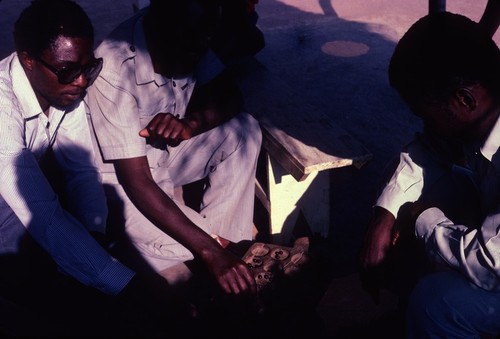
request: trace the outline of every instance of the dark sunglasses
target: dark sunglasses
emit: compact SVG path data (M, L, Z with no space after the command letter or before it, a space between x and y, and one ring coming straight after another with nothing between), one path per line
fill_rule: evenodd
M55 74L58 78L59 83L64 84L69 84L76 80L82 74L84 74L89 86L93 83L99 74L102 69L103 62L103 58L95 58L90 62L85 65L81 65L65 67L60 69L54 67L43 60L39 57L35 58L48 69Z

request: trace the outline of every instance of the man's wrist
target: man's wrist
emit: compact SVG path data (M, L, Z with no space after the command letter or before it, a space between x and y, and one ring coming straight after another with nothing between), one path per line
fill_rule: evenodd
M201 124L199 120L194 117L187 117L183 118L183 120L187 125L191 131L192 133L190 134L195 135L196 135L200 133L201 128Z

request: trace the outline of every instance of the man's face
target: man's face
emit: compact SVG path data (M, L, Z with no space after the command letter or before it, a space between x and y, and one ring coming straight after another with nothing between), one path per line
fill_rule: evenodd
M148 13L145 20L146 40L147 38L148 47L156 72L168 77L179 77L187 75L194 71L202 57L208 50L211 36L215 28L216 20L216 15L208 9L204 9L198 4L193 2L186 8L180 5L178 16L170 21L168 25L165 22L165 17L157 14L169 9L166 7L151 8L152 12Z
M38 56L28 56L29 61L29 66L26 72L37 97L44 111L49 106L52 106L63 109L71 106L80 100L85 96L86 89L98 74L101 68L102 61L94 59L91 39L59 36L56 41L50 48L45 50Z
M480 140L486 136L495 122L498 116L498 108L489 91L479 84L458 90L447 102L439 103L429 104L416 109L416 113L424 120L425 126L436 134L445 138L464 141Z
M165 44L160 51L161 69L163 70L162 74L169 77L179 77L184 76L193 72L204 54L208 51L208 37L202 36L188 36L185 38L176 37L171 44Z
M433 131L434 133L443 137L453 139L461 137L467 127L467 121L464 121L461 116L447 105L439 105L430 105L420 109L418 115L424 120L426 127Z

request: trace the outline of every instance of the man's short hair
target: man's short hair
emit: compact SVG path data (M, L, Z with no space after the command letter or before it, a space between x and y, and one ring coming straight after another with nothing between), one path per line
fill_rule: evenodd
M17 52L25 51L31 55L38 56L46 49L50 47L59 36L74 37L81 37L90 38L93 42L94 36L93 27L89 18L83 9L77 4L70 0L33 0L31 4L23 10L14 27L14 39Z
M493 40L482 31L477 23L461 15L445 12L440 12L427 15L414 23L397 44L389 65L389 80L391 84L411 107L415 107L443 101L450 97L459 86L469 85L480 83L491 91L500 95L500 52Z

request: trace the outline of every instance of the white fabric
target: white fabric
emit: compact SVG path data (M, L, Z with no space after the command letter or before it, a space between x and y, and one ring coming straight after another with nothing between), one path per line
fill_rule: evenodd
M157 113L166 112L183 117L195 84L200 81L207 82L222 70L220 61L211 52L203 58L195 75L182 78L169 79L155 73L150 57L147 52L142 24L141 12L118 27L96 50L96 56L104 58L104 69L89 91L87 98L90 108L92 122L104 162L101 166L105 183L113 187L114 200L119 199L123 205L126 233L146 260L158 271L194 257L189 251L154 225L139 212L119 185L110 160L143 156L147 156L151 172L156 182L168 196L174 198L174 188L208 177L209 183L204 194L200 214L180 202L176 202L183 212L198 226L210 234L216 234L235 242L252 238L255 169L261 142L260 128L256 120L246 113L241 114L222 125L173 147L162 145L150 145L138 134Z
M92 237L88 231L104 232L107 212L104 196L97 170L93 162L93 151L85 108L82 101L72 109L62 111L51 107L48 118L43 112L16 54L14 53L0 62L0 182L0 223L14 222L14 224L4 225L2 232L10 232L9 228L15 227L16 222L20 222L43 248L49 252L61 269L83 283L97 288L109 294L116 294L128 283L134 273L110 256ZM51 144L56 160L65 173L65 186L69 204L75 212L73 216L62 208L55 194L37 163L47 150ZM19 220L8 219L11 209Z

